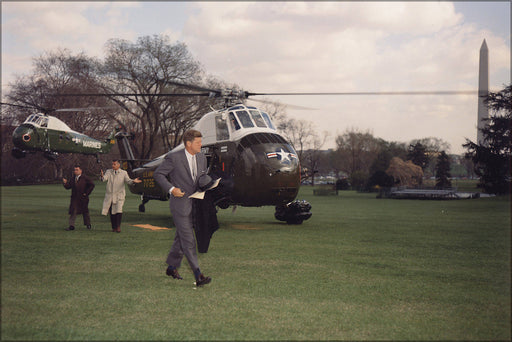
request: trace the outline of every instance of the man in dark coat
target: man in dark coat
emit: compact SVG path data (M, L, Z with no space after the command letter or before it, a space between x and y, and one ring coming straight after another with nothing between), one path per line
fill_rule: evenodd
M199 191L205 191L204 197L202 200L198 199L193 199L193 207L192 209L194 221L194 228L198 251L200 253L207 253L212 236L215 231L218 230L219 226L217 218L217 212L214 203L213 196L210 191L207 191L215 181L208 175L205 174L199 177L198 181Z
M66 189L72 189L69 211L69 227L65 230L70 231L75 230L75 219L78 214L82 214L84 223L90 231L91 225L88 207L90 193L92 192L95 186L93 182L88 177L82 173L82 168L78 165L74 167L74 177L69 181L65 178L63 178L63 184Z

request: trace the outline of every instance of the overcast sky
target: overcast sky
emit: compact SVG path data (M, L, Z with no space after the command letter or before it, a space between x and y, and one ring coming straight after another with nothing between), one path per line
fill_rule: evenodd
M485 38L489 49L490 89L497 91L510 84L511 66L510 2L287 2L16 2L2 1L2 91L15 75L28 74L32 67L32 59L47 51L64 48L102 58L107 39L121 38L133 41L144 35L163 34L185 43L207 73L252 92L337 92L477 90L479 49ZM311 121L320 133L327 132L330 137L325 147L334 147L334 138L348 129L356 129L390 141L408 142L415 138L435 137L451 143L451 153L462 153L465 138L476 140L477 98L471 95L454 95L389 96L276 96L271 99L316 110L287 110L288 115L298 119Z

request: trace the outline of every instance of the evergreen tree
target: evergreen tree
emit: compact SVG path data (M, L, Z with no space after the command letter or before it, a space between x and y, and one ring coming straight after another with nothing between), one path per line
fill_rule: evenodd
M478 144L468 140L463 146L468 149L466 157L471 159L475 166L475 172L480 178L478 186L482 188L486 192L496 194L504 194L510 192L511 173L511 158L512 154L511 139L512 115L512 86L509 86L498 93L490 93L486 100L487 104L494 113L487 121L488 122L482 130L484 137L484 141Z
M436 187L443 188L451 187L451 183L450 176L451 178L450 170L451 166L449 156L443 150L438 157L436 167Z
M412 143L409 147L407 155L407 159L410 160L416 165L420 166L424 171L427 166L429 161L429 160L426 147L422 144L419 142L417 142L413 145Z

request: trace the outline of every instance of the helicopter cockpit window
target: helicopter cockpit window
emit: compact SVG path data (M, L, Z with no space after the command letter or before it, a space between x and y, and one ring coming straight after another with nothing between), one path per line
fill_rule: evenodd
M48 123L48 118L44 117L39 121L41 127L47 127Z
M251 119L247 111L236 111L236 113L241 123L244 128L249 128L254 127L254 124Z
M34 114L32 115L31 115L27 118L25 122L30 123L36 123L39 117L37 116L39 115Z
M252 118L258 127L261 127L266 128L267 126L261 116L259 111L255 110L250 110L250 115L251 113Z
M232 131L239 130L241 128L240 125L233 112L230 112L229 115L229 120L232 130Z
M217 115L216 115L215 119L216 125L216 137L218 141L225 140L229 140L229 133L227 125L225 119L224 121L221 114Z
M36 125L42 126L43 127L47 127L48 119L48 118L41 115L35 114L31 114L25 121L25 123L30 123Z
M275 128L268 114L264 112L261 112L261 114L263 117L269 128L273 129L274 131L275 129Z

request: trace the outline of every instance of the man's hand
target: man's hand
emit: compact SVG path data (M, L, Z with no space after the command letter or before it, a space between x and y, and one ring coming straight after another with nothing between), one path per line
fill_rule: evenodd
M62 179L62 180L65 185L67 183L67 179L65 178Z
M172 191L173 192L171 192L174 197L182 197L186 194L180 190L182 189L180 189L175 187Z
M138 177L132 181L135 183L140 183L143 181L139 179L141 178L139 178Z

